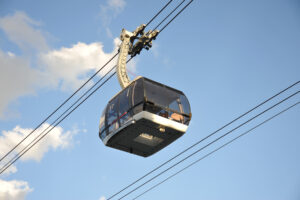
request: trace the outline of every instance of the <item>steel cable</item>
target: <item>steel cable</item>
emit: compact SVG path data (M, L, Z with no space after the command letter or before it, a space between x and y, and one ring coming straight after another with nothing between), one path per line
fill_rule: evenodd
M236 127L227 132L206 145L200 148L187 156L174 164L161 172L143 183L136 187L132 190L128 192L120 198L119 199L119 200L122 199L130 194L148 183L156 178L160 176L184 161L198 153L209 146L223 138L228 135L232 132L243 126L256 118L260 116L266 112L270 110L289 99L298 94L300 91L298 91L287 97L275 104L256 115L248 120L242 123Z
M53 122L45 129L33 140L23 148L21 152L20 153L16 155L0 169L0 174L1 174L9 167L14 163L23 155L29 150L38 142L48 134L52 130L74 111L83 103L93 94L105 84L116 72L115 72L100 85L89 94L88 93L105 78L108 74L112 72L112 70L116 68L116 66L114 66L100 79L88 90L78 99L65 111ZM88 94L88 96L84 99L78 104L77 104L83 97L87 95ZM71 108L75 106L76 104L76 107L69 111ZM131 58L126 62L128 63L132 58ZM47 131L50 127L52 128L48 131Z
M27 135L18 143L8 152L0 159L0 162L9 155L13 151L22 143L31 135L43 124L51 117L61 108L76 94L88 83L102 70L120 53L117 53L108 61L96 72L83 84L70 96L61 104L48 116L36 127Z
M82 85L69 97L61 104L47 117L35 128L27 135L17 144L8 152L0 159L0 163L3 160L10 154L19 146L30 136L39 128L51 117L60 109L72 98L88 83L102 70L120 53L118 52L105 64L96 72ZM70 107L53 122L52 124L56 122L60 118L69 110L85 95L103 79L103 77L87 91ZM21 157L16 155L13 159L15 160L13 162L12 159L7 163L0 169L0 174L2 173L17 160ZM146 28L166 7L174 0L171 0L146 24ZM34 141L44 132L52 125L49 125L41 134L28 144L30 144ZM129 62L133 57L126 61ZM54 127L53 127L46 134L50 132ZM27 147L29 146L27 145L22 151ZM30 149L29 147L29 149L25 151L25 153ZM73 109L71 113L74 111ZM81 105L81 104L82 103L78 104ZM65 119L65 118L66 117L62 118ZM37 140L40 141L40 140L41 139ZM35 141L34 144L36 144Z
M143 179L159 169L167 164L173 160L191 149L201 143L214 135L225 128L242 118L260 107L278 96L297 85L300 83L300 81L297 81L269 98L265 100L249 110L237 117L228 123L224 125L220 128L203 138L198 141L192 145L182 151L163 163L156 167L152 170L147 173L134 181L107 199L108 200L112 199L114 197L127 189Z
M178 171L169 176L162 181L161 181L148 189L140 194L134 198L133 199L133 200L137 199L141 196L152 190L158 186L162 184L168 180L172 178L180 173L194 165L200 161L218 151L236 140L247 134L264 124L278 116L289 110L299 104L300 102L298 102L294 104L281 111L267 119L257 125L253 127L241 134L234 138L217 148L205 155L195 161Z

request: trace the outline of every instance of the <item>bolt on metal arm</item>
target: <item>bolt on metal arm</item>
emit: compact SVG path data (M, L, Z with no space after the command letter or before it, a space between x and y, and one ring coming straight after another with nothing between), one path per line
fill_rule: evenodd
M159 31L157 30L151 31L153 30L149 30L147 33L142 35L139 39L133 46L131 50L130 55L133 57L140 53L143 48L146 48L144 49L149 50L152 46L152 42L153 38L155 41L157 34L158 36Z

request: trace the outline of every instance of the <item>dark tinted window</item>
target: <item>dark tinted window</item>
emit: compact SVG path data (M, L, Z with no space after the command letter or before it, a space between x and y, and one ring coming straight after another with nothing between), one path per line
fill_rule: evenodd
M129 108L130 110L130 87L128 87L120 94L119 95L119 114L120 124L125 124L123 123L127 122L130 117Z
M174 111L180 112L181 113L182 112L180 108L180 101L181 100L177 99L173 101L169 104L169 108Z
M144 96L143 79L138 79L134 84L132 88L132 99L133 113L136 114L142 111L143 109Z
M190 105L186 97L187 96L181 95L180 98L181 105L184 113L189 114L191 113L190 106Z
M189 103L187 99L183 93L174 89L168 87L145 79L144 85L145 89L145 94L147 101L145 105L145 110L158 115L178 122L183 123L188 125L190 120L190 107Z
M118 128L119 127L118 120L118 98L114 98L116 99L112 100L110 104L108 105L106 118L107 122L106 122L108 127L107 131L107 135L108 134L112 131Z
M138 104L142 102L144 99L144 94L143 83L143 79L139 79L134 83L132 91L132 102L133 100L132 104L133 106Z
M100 121L100 126L99 124L100 128L100 136L102 140L105 138L106 134L104 130L105 130L105 117L106 109L104 109L101 116Z
M180 99L181 93L170 88L145 80L144 84L145 86L145 90L147 101L149 101L162 107L169 108L171 104L172 106L172 107L176 108L176 103L179 104L175 101L178 99Z

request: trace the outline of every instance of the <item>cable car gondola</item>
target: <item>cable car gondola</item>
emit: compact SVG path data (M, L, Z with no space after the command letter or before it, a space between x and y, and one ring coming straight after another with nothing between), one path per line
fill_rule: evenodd
M128 53L134 55L140 52L140 47L146 45L151 48L151 38L156 36L152 32L146 35L142 41L143 45L139 43L133 46L132 41L137 35L142 33L145 25L141 25L136 31L132 33L123 29L121 36L122 43L120 47L120 53L117 66L117 73L120 84L123 89L115 96L111 99L104 110L100 119L100 123L99 136L105 145L117 149L145 157L150 156L168 145L177 139L185 133L191 119L191 112L189 102L183 92L154 81L144 77L139 77L132 81L129 80L126 70L126 60ZM145 38L150 40L145 43Z
M111 147L145 157L149 156L160 150L174 141L185 133L191 118L190 105L184 93L180 91L143 77L139 77L114 97L109 102L102 114L100 121L100 128L99 135L105 145Z

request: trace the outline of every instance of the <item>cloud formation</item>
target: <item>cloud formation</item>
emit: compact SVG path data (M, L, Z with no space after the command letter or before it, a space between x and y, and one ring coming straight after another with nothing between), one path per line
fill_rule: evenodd
M31 63L31 59L25 56L17 56L11 52L5 52L0 49L0 90L2 94L0 101L0 119L6 119L17 114L8 110L7 108L10 103L22 96L33 94L37 88L45 86L47 82L45 80L43 72L37 69L32 68ZM46 40L41 31L38 29L39 23L31 19L23 12L17 12L13 15L10 15L0 18L0 28L7 36L10 41L18 45L18 46L26 55L30 50L39 51L46 51L48 47Z
M37 29L40 25L40 23L30 18L23 12L17 12L13 15L11 15L1 18L0 19L0 29L2 29L6 34L10 40L19 46L22 50L26 50L32 48L40 51L44 51L49 49L48 45L44 36L41 30Z
M6 163L15 155L21 152L23 148L24 148L32 141L41 133L45 130L49 130L53 127L52 131L32 148L21 157L21 160L24 161L29 160L40 161L43 157L50 149L54 150L59 149L64 149L71 146L73 143L73 136L78 133L77 129L70 131L65 131L65 133L61 127L55 127L48 125L50 124L45 123L38 129L29 137L18 147L12 153L8 158L0 163ZM14 129L7 131L2 131L2 135L0 137L0 157L2 157L21 141L24 137L34 130L30 128L21 128L20 126L16 126ZM6 174L13 173L17 171L15 166L12 166L5 172ZM0 164L1 168L3 165Z
M20 181L14 180L9 181L1 180L0 178L0 199L7 200L24 200L26 196L29 192L33 191L33 189L29 187L28 183L24 181Z
M64 149L73 145L73 136L78 132L77 128L71 131L65 131L65 133L61 127L55 127L46 137L46 139L43 139L21 157L21 161L32 160L36 161L40 161L43 157L50 149L54 150L59 149ZM0 199L15 200L23 200L27 194L34 189L30 188L28 183L24 181L14 180L9 181L0 179ZM2 131L2 135L0 137L0 157L2 157L8 152L26 136L34 129L21 128L20 126L16 126L14 129L7 131ZM53 127L48 124L44 124L37 130L35 135L34 133L17 148L5 159L0 163L0 168L17 154L42 131L49 127L49 129ZM16 173L17 169L15 165L11 165L2 175L8 175L12 173Z
M33 94L36 88L43 86L45 82L43 81L44 73L31 67L30 66L30 61L25 58L16 56L10 52L6 53L0 50L0 89L1 93L0 104L0 119L8 118L13 115L7 108L10 103L16 99L22 96Z
M110 53L105 53L103 49L103 44L99 42L95 43L87 44L80 42L76 44L69 48L64 47L60 48L62 49L49 51L40 55L40 63L46 68L48 75L49 73L54 82L58 83L61 79L62 81L61 89L65 90L71 87L73 89L77 88L88 78L89 72L95 72L109 60L113 55L117 53L118 47L120 41L117 37L114 41L114 50ZM101 76L108 72L116 63L116 58L114 61L110 62L108 66L103 70L100 73Z
M123 0L107 0L105 5L100 5L100 15L102 22L104 26L108 26L115 17L122 12L126 4L127 3Z
M107 0L106 3L107 4L100 5L100 14L99 14L101 18L102 24L105 28L106 33L109 38L111 38L113 37L110 29L109 26L112 20L118 16L123 10L126 5L126 2L123 0Z
M0 89L2 93L2 97L0 100L0 119L7 119L11 117L15 117L18 113L13 112L10 105L18 99L23 96L35 94L40 89L51 89L72 90L77 89L89 76L100 68L105 63L117 52L120 39L114 39L114 47L112 52L104 52L104 48L102 42L96 42L88 44L80 42L69 47L62 47L58 49L50 49L45 37L40 29L40 24L22 12L17 12L13 15L10 15L0 18L0 29L6 34L10 41L16 44L22 51L24 55L16 55L12 52L6 52L0 49ZM111 1L107 1L106 10L111 9L118 13L125 5L124 0L115 0ZM103 75L116 64L116 59L99 74ZM135 72L135 62L133 61L128 65L131 72Z
M40 89L49 88L53 89L72 90L78 87L81 83L87 79L89 75L97 70L113 56L117 51L120 40L115 38L114 43L114 50L108 53L104 52L103 43L97 42L87 44L83 42L79 42L69 47L62 47L58 49L51 49L48 44L45 36L45 32L41 30L41 23L32 19L23 12L15 12L14 14L0 18L0 28L11 42L17 45L21 51L18 56L12 52L0 49L0 89L1 93L0 104L0 119L5 119L15 114L9 108L10 104L23 96L35 94ZM65 131L60 127L55 127L51 132L24 155L20 160L25 161L29 160L40 161L49 150L64 149L73 145L73 137L79 130ZM26 181L10 180L6 180L0 179L0 199L17 200L21 200L25 199L26 195L33 190ZM4 155L33 129L16 126L13 130L3 131L0 135L0 158ZM125 5L124 0L112 0L107 2L106 8L104 8L106 14L112 11L114 15L122 11ZM28 141L19 146L10 156L0 163L0 167L15 155L21 151L37 134L33 134ZM5 176L17 172L17 166L13 165L4 172ZM44 123L35 133L39 133L50 125ZM116 62L116 61L100 73L101 76L109 70ZM131 62L131 71L135 71L135 62ZM106 199L102 196L101 199Z

